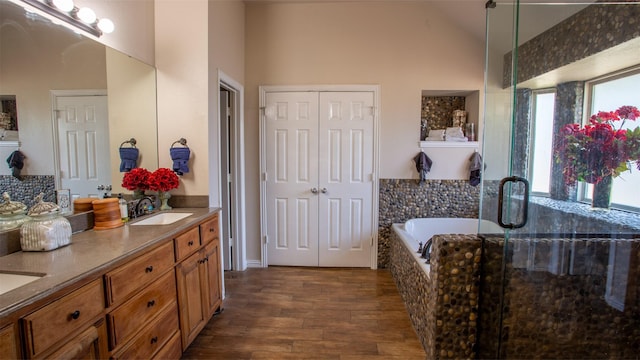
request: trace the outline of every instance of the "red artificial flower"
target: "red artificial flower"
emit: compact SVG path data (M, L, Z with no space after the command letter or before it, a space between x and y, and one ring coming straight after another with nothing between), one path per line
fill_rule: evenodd
M569 124L561 128L554 145L554 155L558 163L562 164L565 183L573 186L577 180L595 184L609 176L615 177L630 169L628 165L634 162L640 171L640 126L633 129L621 129L627 119L635 122L635 118L640 118L640 112L635 106L623 106L613 112L601 111L591 117L589 123L583 126L576 124ZM623 122L616 127L619 121Z
M630 106L623 106L616 110L616 114L622 119L624 119L634 121L638 118L640 118L640 109L639 111L636 107Z
M122 186L123 187L129 190L149 190L149 178L152 173L143 168L135 168L125 173L123 177Z
M160 168L150 174L149 181L149 189L156 191L161 191L166 192L179 187L179 179L173 170L166 168Z

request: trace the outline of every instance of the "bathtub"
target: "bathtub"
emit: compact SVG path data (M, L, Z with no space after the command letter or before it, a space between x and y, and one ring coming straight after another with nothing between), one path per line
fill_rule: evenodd
M477 234L479 221L481 225L481 233L503 233L503 229L492 221L466 218L418 218L409 220L403 224L394 224L393 228L406 247L413 253L415 259L421 266L427 275L430 273L430 265L425 263L425 261L418 252L420 241L424 245L432 236L440 234Z

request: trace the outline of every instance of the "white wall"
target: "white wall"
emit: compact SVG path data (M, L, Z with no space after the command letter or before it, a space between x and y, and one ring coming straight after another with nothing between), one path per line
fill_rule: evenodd
M244 78L244 2L237 0L219 0L215 1L199 0L184 1L176 0L156 0L155 7L156 33L156 59L158 95L158 127L159 167L171 167L172 162L168 151L172 143L182 137L186 139L191 150L190 172L181 177L180 188L171 192L176 194L193 195L210 195L210 205L221 207L219 195L219 156L218 73L219 69L242 85Z
M248 3L246 14L246 84L245 129L247 198L250 203L247 210L247 223L257 225L247 229L247 256L249 260L260 259L259 218L258 85L337 84L377 84L381 85L380 132L380 178L418 178L412 159L419 150L421 90L483 90L484 44L454 25L434 7L427 2L410 2L390 1L385 2L303 3ZM482 93L479 102L483 103Z
M172 143L184 137L191 151L190 172L181 177L180 187L171 192L175 194L194 195L205 195L209 193L209 171L208 138L209 116L208 33L208 2L204 0L181 1L177 0L156 0L155 5L156 33L156 50L158 125L159 166L171 168L172 162L169 152Z
M221 203L220 185L220 137L218 72L222 72L240 84L244 84L245 50L244 46L245 28L244 16L245 10L244 2L239 0L217 0L209 3L209 67L208 71L209 87L209 172L209 192L210 198L208 203L212 206L229 206Z

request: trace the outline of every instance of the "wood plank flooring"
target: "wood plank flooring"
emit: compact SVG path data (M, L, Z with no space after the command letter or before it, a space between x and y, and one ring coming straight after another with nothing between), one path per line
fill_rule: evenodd
M212 319L183 355L183 359L335 359L339 360L398 359L425 359L425 354L412 327L403 303L389 272L385 270L283 267L271 267L263 269L249 269L244 272L225 272L226 294L223 312Z

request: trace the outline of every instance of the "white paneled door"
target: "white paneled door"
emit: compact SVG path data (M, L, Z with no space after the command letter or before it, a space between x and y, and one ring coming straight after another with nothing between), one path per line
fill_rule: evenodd
M374 99L373 92L332 92L269 92L265 93L266 193L266 221L268 245L268 264L273 265L367 267L371 266L372 228L373 169Z
M72 197L98 197L102 194L96 189L100 185L111 184L107 100L107 96L57 96L56 101L56 112L58 132L59 156L61 187L65 189L72 189Z

